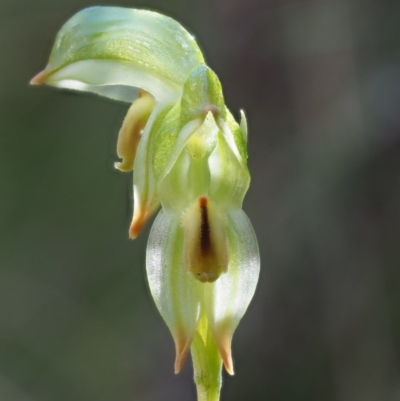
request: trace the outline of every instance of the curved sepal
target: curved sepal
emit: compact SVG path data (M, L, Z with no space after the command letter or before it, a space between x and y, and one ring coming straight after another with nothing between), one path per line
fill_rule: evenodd
M159 311L170 330L174 340L176 349L175 372L178 373L184 364L200 318L202 291L202 284L193 278L186 268L183 256L183 230L180 224L179 218L173 215L168 215L161 210L158 215L151 230L147 248L146 264L148 281L153 298Z
M245 312L254 294L258 280L260 268L259 252L255 235L250 222L245 214L240 208L227 213L227 230L229 249L229 263L227 271L214 283L207 285L204 295L204 307L210 326L215 338L227 372L233 375L233 366L231 354L231 341L234 332Z
M175 20L155 12L117 7L91 7L80 11L64 24L57 36L46 68L32 80L33 84L45 83L56 86L93 92L120 100L133 102L137 95L134 91L126 88L141 88L152 94L158 100L177 99L190 72L196 65L204 61L203 56L194 38Z
M137 150L134 163L134 210L133 219L129 229L129 235L132 239L136 238L145 224L158 208L160 204L156 181L153 169L154 138L163 123L163 120L170 110L169 106L165 107L161 102L155 106L142 134Z

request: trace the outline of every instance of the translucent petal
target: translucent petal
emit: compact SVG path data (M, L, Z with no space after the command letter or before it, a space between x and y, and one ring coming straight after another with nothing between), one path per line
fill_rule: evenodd
M259 276L260 262L257 241L251 224L244 212L240 209L229 211L227 222L227 229L229 248L229 263L227 273L223 274L215 283L206 284L203 305L227 371L233 375L233 367L231 355L231 342L233 334L240 320L243 316L254 294Z
M170 330L175 342L176 350L175 373L179 372L187 356L200 316L200 302L203 289L203 284L193 278L185 266L183 254L183 230L180 224L179 216L165 214L161 209L155 221L151 231L147 248L147 256L146 261L147 275L151 292L158 309Z
M111 97L118 98L119 94L115 90L115 86L124 86L144 88L158 100L170 100L178 97L191 70L204 60L195 40L179 23L170 18L151 11L114 7L90 7L79 12L66 22L58 34L50 56L49 62L44 71L33 79L33 83L44 83L68 88L92 91L107 96L107 90L96 90L98 86L112 86ZM131 100L135 98L127 99L126 92L121 94L121 100Z

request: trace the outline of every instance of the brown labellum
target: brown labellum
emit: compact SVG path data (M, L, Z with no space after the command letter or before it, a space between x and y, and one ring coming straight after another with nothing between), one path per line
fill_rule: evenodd
M223 273L227 271L229 259L228 258L228 247L224 217L215 205L205 196L201 196L197 200L185 213L183 217L184 234L185 240L184 246L185 252L185 259L188 270L193 274L195 278L202 282L214 282Z

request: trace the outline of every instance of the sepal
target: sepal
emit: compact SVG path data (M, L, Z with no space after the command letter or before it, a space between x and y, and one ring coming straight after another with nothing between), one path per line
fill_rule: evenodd
M150 217L156 212L160 204L158 190L153 168L154 146L154 138L162 125L165 117L168 113L171 107L158 103L155 107L145 127L140 140L137 151L134 164L134 212L132 222L129 229L129 235L133 240L137 236Z
M197 327L200 317L203 288L201 283L193 278L186 268L183 256L183 230L178 216L168 215L161 210L158 215L151 230L147 248L147 256L146 261L147 275L152 296L159 311L170 330L174 340L176 349L175 372L179 372L185 361Z
M250 175L246 164L241 163L237 155L232 150L232 143L229 144L224 134L220 131L217 137L217 144L209 159L210 183L209 193L211 198L217 202L221 208L240 208L250 183Z
M31 80L33 84L45 83L51 85L65 88L88 91L116 99L131 102L137 97L137 88L141 88L152 94L157 100L168 101L179 98L184 83L193 68L204 61L203 56L194 38L175 20L155 12L117 7L96 7L85 8L66 22L57 35L48 64L44 70Z
M255 235L250 222L241 208L227 212L227 231L229 251L229 263L227 273L222 275L217 281L205 287L204 301L204 307L210 326L215 338L227 372L233 375L233 365L231 353L231 345L232 337L254 294L259 277L260 265L259 252Z

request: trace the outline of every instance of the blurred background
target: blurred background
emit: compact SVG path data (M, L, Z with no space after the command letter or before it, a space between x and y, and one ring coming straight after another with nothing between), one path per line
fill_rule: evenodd
M240 107L247 111L249 126L249 162L253 181L244 205L258 236L263 267L256 295L234 337L233 348L236 376L224 378L222 401L400 401L400 7L398 1L348 0L293 1L285 0L117 0L102 4L153 9L175 18L196 35L208 61L223 83L227 103L237 117ZM127 240L127 231L131 216L132 176L113 170L117 134L128 105L97 97L42 87L28 87L29 80L45 66L55 35L63 23L77 11L97 2L86 0L0 0L0 186L0 401L123 401L196 400L190 362L179 376L173 374L174 348L171 338L150 297L145 274L145 250L150 224L135 242Z

